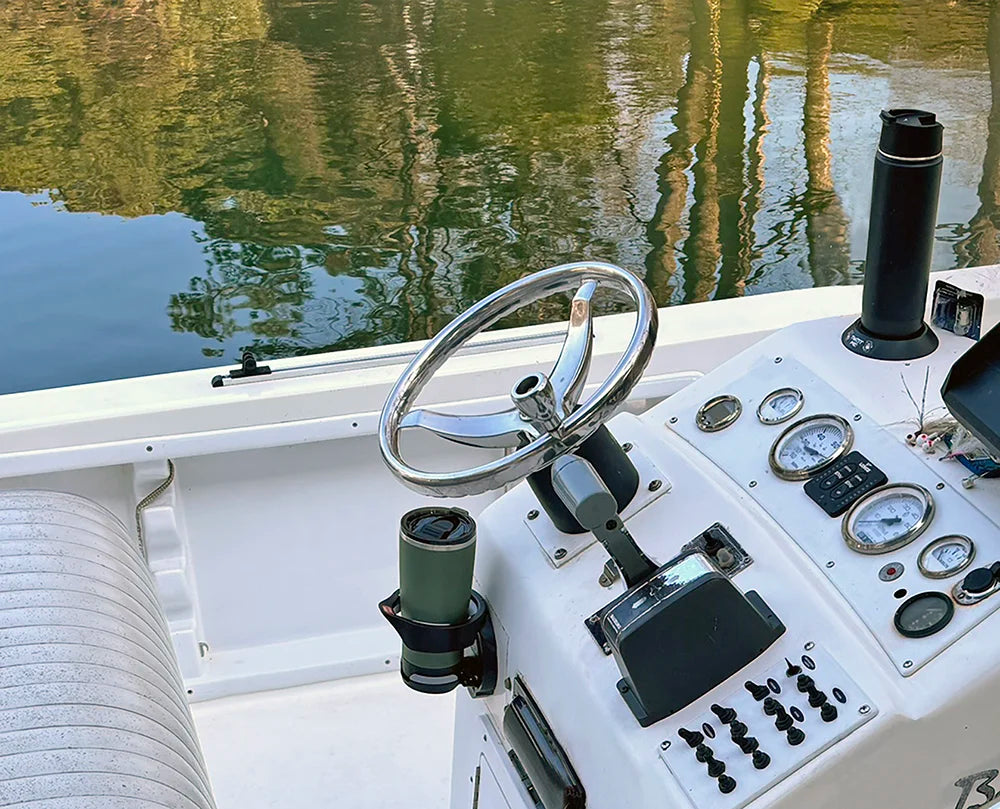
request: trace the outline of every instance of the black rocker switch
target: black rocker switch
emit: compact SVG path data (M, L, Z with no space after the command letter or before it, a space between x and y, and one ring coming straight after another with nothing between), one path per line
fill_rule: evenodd
M794 722L793 718L789 715L783 707L779 705L779 709L776 713L775 718L775 725L776 729L783 732L787 730L793 726Z
M704 742L704 735L698 731L692 731L682 728L677 732L683 740L692 748L696 748Z
M719 790L724 794L728 794L734 791L738 783L731 777L727 775L722 775L718 781Z
M797 677L796 687L799 692L806 693L815 686L815 681L808 675L802 674Z
M759 742L755 737L749 736L744 736L737 739L733 739L743 753L748 755L757 751L759 747Z
M713 704L710 709L718 718L723 724L729 724L737 718L737 713L732 707L724 707L718 704Z
M767 697L763 703L763 713L768 716L773 716L777 713L779 709L783 710L782 706L772 697Z
M799 727L791 727L787 733L787 740L790 745L796 746L802 743L805 739L805 734Z
M820 714L821 718L824 722L832 722L836 720L838 716L838 710L834 704L827 702L822 706Z
M761 701L768 697L770 693L770 688L766 685L761 685L749 680L745 682L744 687L752 696L755 701Z
M725 773L726 767L724 762L714 758L710 758L707 762L707 771L709 776L713 778L717 778Z
M695 752L696 760L703 763L713 760L714 754L713 750L708 746L704 744L699 744L697 747Z
M765 752L758 749L753 755L752 762L755 769L762 770L768 767L771 761L770 756Z

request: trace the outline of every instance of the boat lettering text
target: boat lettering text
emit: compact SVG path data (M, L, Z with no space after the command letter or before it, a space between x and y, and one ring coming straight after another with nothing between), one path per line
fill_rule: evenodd
M992 769L962 777L955 782L955 786L963 790L954 809L983 809L996 803L997 795L997 790L992 784L1000 774L1000 770ZM985 800L973 804L969 801L976 798L981 795Z

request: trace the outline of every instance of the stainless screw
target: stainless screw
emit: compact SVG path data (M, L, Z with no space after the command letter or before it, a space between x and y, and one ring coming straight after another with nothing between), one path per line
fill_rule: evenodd
M659 490L662 486L662 480L656 479L649 483L648 488L649 492L655 492Z
M774 361L776 364L780 364L782 362L783 358L779 356L780 357L776 357Z
M859 421L862 419L862 415L860 414L855 414L853 417L854 421Z
M749 487L754 489L757 485L757 481L752 479L749 483Z
M669 418L669 423L674 424L678 421L678 418L676 416Z
M511 680L508 676L504 681L503 685L504 685L505 690L511 690L512 686L512 684Z
M826 563L826 567L829 569L835 567L835 561L831 560Z
M605 654L610 654L612 650L610 644L604 643L602 647ZM627 691L628 689L626 685L622 690Z
M202 657L206 657L209 651L209 645L205 642L199 642L198 646L200 655Z
M591 623L595 624L599 622L599 618L598 615L593 615L587 620Z
M671 744L672 743L668 740L664 740L660 745L660 749L664 751L670 748Z
M539 512L537 509L533 509L528 512L527 517L528 520L535 520L539 516Z
M869 713L871 709L869 705L866 704L859 707L859 714L865 715Z
M806 643L804 647L805 651L812 651L815 647L815 643L811 641L810 641Z
M560 560L566 557L568 551L564 548L557 548L554 554L554 558L557 560Z
M943 482L939 482L936 486L937 490L942 490L945 488L945 484Z
M913 660L907 660L903 662L903 668L906 669L912 668L913 664Z
M633 444L630 442L625 442L622 446L623 451L627 453L630 452L633 448Z

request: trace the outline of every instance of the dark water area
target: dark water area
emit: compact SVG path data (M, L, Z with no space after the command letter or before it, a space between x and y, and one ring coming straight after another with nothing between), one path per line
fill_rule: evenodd
M919 106L936 111L946 126L945 168L934 263L936 269L1000 262L1000 3L987 0L657 0L74 0L6 0L0 7L0 340L6 349L0 393L229 363L248 347L264 359L427 338L477 299L529 271L580 258L606 259L639 272L664 306L805 287L858 283L862 277L873 154L882 106ZM565 303L553 300L507 324L565 317Z

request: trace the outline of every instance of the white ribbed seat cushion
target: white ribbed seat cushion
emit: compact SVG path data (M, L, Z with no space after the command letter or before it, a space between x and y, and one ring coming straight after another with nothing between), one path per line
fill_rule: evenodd
M182 681L149 570L124 526L108 510L82 497L54 492L0 492L0 806L33 809L215 809L209 784Z

